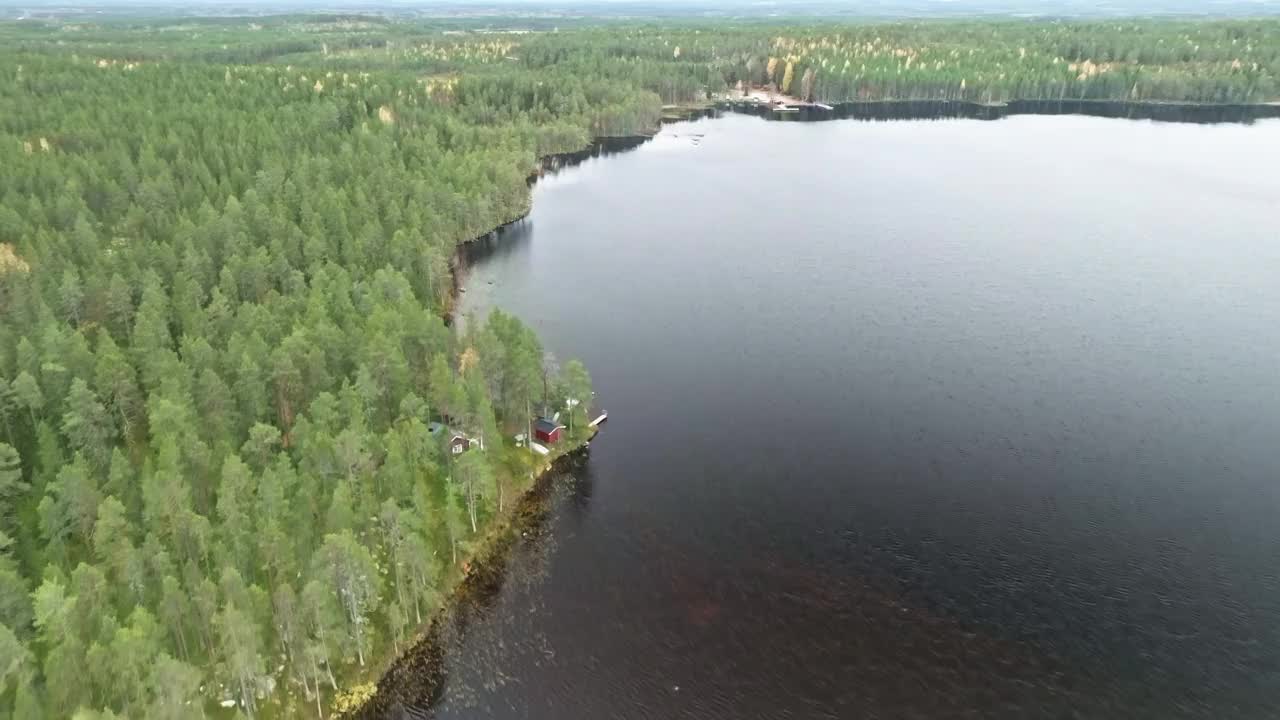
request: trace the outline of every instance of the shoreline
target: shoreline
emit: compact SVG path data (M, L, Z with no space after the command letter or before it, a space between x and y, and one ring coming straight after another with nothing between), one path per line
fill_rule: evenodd
M473 555L464 561L465 571L402 651L391 658L372 684L372 693L366 695L357 690L370 684L357 685L334 697L329 718L336 720L379 720L419 700L426 699L429 705L437 700L446 678L444 663L445 647L443 641L444 624L452 620L457 609L463 605L493 597L502 587L512 546L528 531L535 529L544 519L545 504L556 476L573 468L587 457L590 442L599 432L594 428L583 442L554 457L535 471L532 483L518 495L509 510L503 512L483 534Z
M455 247L453 253L448 262L448 270L450 277L450 291L441 312L446 327L453 327L456 318L457 308L461 300L461 295L465 290L462 280L468 265L465 254L468 247L494 239L505 231L526 219L532 208L526 207L524 211L517 217L493 228L486 232L458 243Z
M409 700L408 688L414 688L413 696L435 702L444 682L442 627L465 602L494 595L501 587L511 548L521 532L535 527L552 484L550 479L584 459L599 429L594 427L582 442L550 457L532 472L532 483L517 494L510 508L496 517L480 536L473 554L461 562L464 569L426 621L418 627L402 651L390 653L372 679L352 678L358 682L337 692L329 701L330 720L378 720ZM468 264L467 253L472 247L495 240L530 216L532 196L521 214L487 231L458 243L449 262L450 292L441 314L447 327L454 326ZM654 132L646 135L595 138L580 150L543 156L526 179L530 189L542 176L593 157L639 146L653 137Z
M510 550L520 531L532 528L551 486L550 479L585 458L590 443L600 431L594 427L582 442L550 457L532 472L532 483L518 493L509 509L498 515L479 537L474 554L462 560L463 573L445 591L442 601L416 629L401 652L388 652L376 673L363 672L351 679L356 682L338 691L330 698L328 719L334 720L370 720L381 718L407 698L405 690L417 682L415 697L429 696L434 703L444 680L443 664L444 648L441 641L442 625L463 602L493 594L500 588ZM457 244L449 260L450 290L441 313L446 327L454 327L468 266L467 251L477 245L495 240L530 216L532 197L518 216ZM618 151L620 146L637 147L657 133L615 138L596 138L580 150L543 156L526 179L530 189L542 175L580 163L590 157Z
M812 103L793 105L785 112L777 112L774 105L750 99L721 98L711 102L718 109L783 120L816 121L849 119L862 120L887 120L960 119L996 120L1018 115L1082 115L1096 117L1204 124L1229 123L1251 123L1258 120L1280 118L1280 102L1242 104L1230 103L1197 103L1181 101L1138 101L1107 99L1023 99L986 103L964 100L926 99L894 99L838 102L825 106ZM778 100L787 103L792 99L777 96Z
M600 157L637 148L652 139L664 124L694 118L693 109L688 115L669 119L664 117L653 131L644 134L615 136L603 136L592 139L586 146L577 150L549 154L541 157L525 179L530 189L542 177L579 164L593 157ZM465 275L471 261L469 253L477 247L497 240L506 232L526 220L532 211L532 196L529 203L520 215L489 230L457 244L448 264L451 281L450 294L442 312L446 326L452 327L457 319L457 309L465 289ZM701 116L712 115L715 110L708 108L701 111Z

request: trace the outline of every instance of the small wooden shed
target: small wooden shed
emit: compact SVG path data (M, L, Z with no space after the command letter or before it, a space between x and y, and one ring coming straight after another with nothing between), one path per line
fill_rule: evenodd
M539 441L546 444L553 444L557 442L561 439L564 427L554 421L544 417L540 417L534 422L533 427L535 438Z
M470 444L467 437L460 433L452 433L449 442L450 454L457 455L462 453L469 449Z

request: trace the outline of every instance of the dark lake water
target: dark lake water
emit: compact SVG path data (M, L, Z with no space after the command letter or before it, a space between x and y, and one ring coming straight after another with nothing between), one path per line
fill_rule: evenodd
M611 420L580 470L557 480L544 531L519 544L500 594L468 612L451 637L443 696L426 714L439 718L1263 718L1280 716L1280 123L1202 126L1072 117L1021 117L998 121L775 123L730 116L671 125L637 150L592 160L538 182L529 221L474 254L463 311L499 305L528 321L559 357L584 359Z

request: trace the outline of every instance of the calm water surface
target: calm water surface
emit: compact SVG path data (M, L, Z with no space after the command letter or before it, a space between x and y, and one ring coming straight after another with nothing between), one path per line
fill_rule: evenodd
M585 359L611 421L580 471L558 480L547 525L518 547L502 592L458 621L443 696L423 712L435 718L1264 718L1280 716L1280 126L1196 126L1070 117L1022 117L1001 121L775 123L731 116L669 126L637 151L589 161L538 183L531 219L492 247L477 249L463 311L499 305L529 321L559 356Z

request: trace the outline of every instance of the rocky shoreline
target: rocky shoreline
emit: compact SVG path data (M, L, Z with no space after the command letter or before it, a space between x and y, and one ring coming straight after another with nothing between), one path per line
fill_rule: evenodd
M441 606L419 632L407 650L394 659L378 680L372 694L354 709L336 708L332 717L344 720L378 720L407 717L406 708L427 706L438 699L446 678L444 633L446 623L453 621L455 609L466 603L477 603L493 597L502 589L512 546L527 533L531 535L544 520L554 477L571 471L587 458L589 440L595 436L594 431L583 443L558 456L540 469L532 485L522 493L516 503L488 529L473 559L468 562L466 572Z

